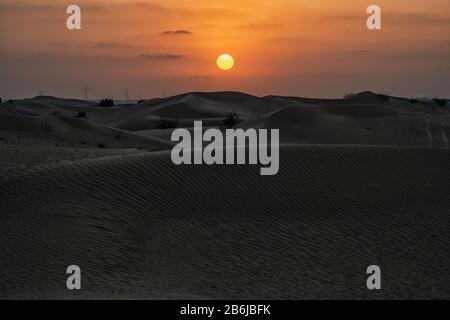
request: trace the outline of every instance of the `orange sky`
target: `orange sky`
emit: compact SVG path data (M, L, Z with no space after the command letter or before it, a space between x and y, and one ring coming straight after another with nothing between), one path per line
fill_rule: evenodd
M259 95L273 94L327 97L340 97L347 91L370 90L407 96L450 96L450 0L379 0L375 1L323 0L189 0L118 1L95 0L48 1L0 0L0 94L4 97L35 96L42 90L45 94L70 97L82 97L82 88L88 85L90 98L109 96L122 99L126 88L132 98L161 96L164 91L168 95L191 91L237 90ZM371 4L378 4L383 10L383 31L369 31L366 27L366 7ZM82 31L70 31L66 29L66 6L76 4L82 8ZM214 63L220 53L231 53L237 62L232 72L219 71ZM173 33L179 29L186 32Z

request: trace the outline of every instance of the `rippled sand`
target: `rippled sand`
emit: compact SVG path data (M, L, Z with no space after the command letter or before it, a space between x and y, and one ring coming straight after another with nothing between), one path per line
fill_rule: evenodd
M280 174L270 177L260 177L258 166L173 166L168 152L110 156L76 161L37 165L2 177L0 187L0 298L220 298L232 299L251 298L449 298L450 232L450 154L448 150L409 147L297 145L281 147ZM71 292L66 289L66 267L74 263L82 268L82 291ZM366 289L366 267L374 263L382 268L382 291L373 292Z

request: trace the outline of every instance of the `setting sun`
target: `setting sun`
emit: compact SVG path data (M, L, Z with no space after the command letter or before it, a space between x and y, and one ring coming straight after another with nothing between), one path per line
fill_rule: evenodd
M231 55L227 54L222 54L224 55L219 56L217 60L217 65L219 69L226 71L231 70L234 66L234 59Z

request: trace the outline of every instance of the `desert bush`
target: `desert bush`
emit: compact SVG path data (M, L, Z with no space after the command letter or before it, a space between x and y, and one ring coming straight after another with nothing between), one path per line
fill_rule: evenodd
M415 98L411 98L409 101L409 103L414 104L418 103L418 100Z
M82 118L87 119L87 113L85 112L78 112L78 114L73 117L76 118Z
M222 129L231 128L233 127L239 122L240 118L238 114L234 112L229 114L225 117L225 118L222 123Z
M379 99L386 102L389 101L390 97L389 95L385 94L379 94L377 95Z
M343 99L349 99L355 96L356 95L352 92L348 92L344 95Z
M136 103L139 104L140 104L146 101L147 100L140 100Z
M170 119L161 118L158 122L158 129L167 129L176 128L178 125L178 120L174 119Z
M440 106L446 106L448 102L448 100L446 99L441 99L435 98L433 99L434 103L435 103Z
M112 99L104 98L106 99L102 99L99 103L99 106L102 107L112 107L114 106L114 102L113 99Z
M9 103L14 103L14 100L13 99L9 99L8 102Z
M106 147L103 143L99 143L98 146L98 148L103 149L107 148Z

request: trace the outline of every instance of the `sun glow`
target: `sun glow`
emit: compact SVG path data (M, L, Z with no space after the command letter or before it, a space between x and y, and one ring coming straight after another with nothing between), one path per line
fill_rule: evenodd
M233 57L231 55L227 54L223 54L217 58L217 65L219 69L226 71L231 70L234 66L235 62Z

